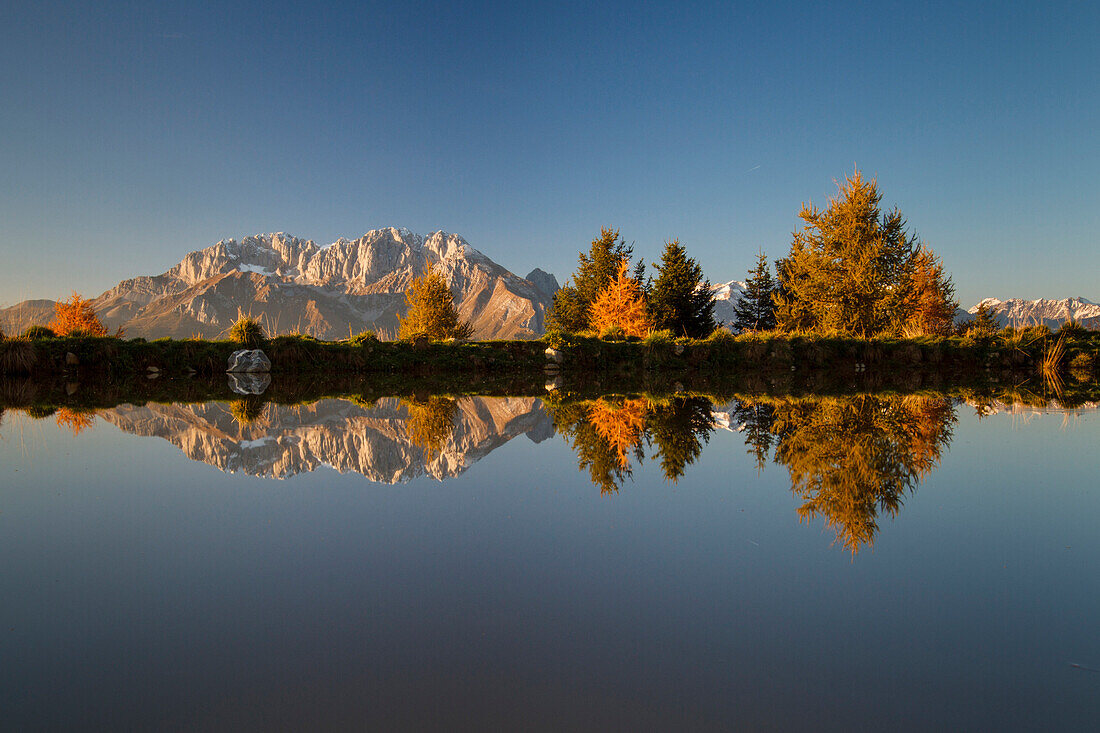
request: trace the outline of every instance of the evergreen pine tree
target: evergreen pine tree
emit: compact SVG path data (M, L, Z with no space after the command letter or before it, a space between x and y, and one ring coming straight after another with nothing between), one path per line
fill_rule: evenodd
M660 263L656 265L657 274L648 293L648 308L655 328L671 330L675 335L696 338L705 338L716 328L713 316L715 300L709 280L705 279L701 268L693 259L687 256L685 249L678 240L667 241Z
M941 262L930 249L923 248L914 255L910 277L907 310L909 314L903 333L908 336L937 335L943 336L951 333L954 323L954 317L958 304L954 297L954 287L951 279L945 272Z
M619 265L624 258L629 259L634 248L620 239L618 230L603 227L600 237L592 241L589 254L580 253L578 268L570 283L555 292L551 309L546 318L547 330L558 330L574 333L590 329L589 314L590 306L618 273Z
M985 336L992 335L1000 330L1000 326L995 317L992 309L986 302L982 302L978 306L977 310L973 319L969 321L966 331L968 335Z
M413 279L406 291L407 312L405 316L398 316L400 338L408 338L419 335L435 340L451 338L468 338L473 330L470 324L459 320L452 293L443 275L429 266L421 276Z
M762 251L758 256L757 266L749 274L744 292L735 306L734 328L738 331L772 330L776 328L775 308L773 298L776 288L776 283L772 277L766 256Z

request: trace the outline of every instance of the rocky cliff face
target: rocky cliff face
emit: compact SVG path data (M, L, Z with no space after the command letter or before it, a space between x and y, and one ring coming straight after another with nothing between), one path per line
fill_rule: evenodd
M526 435L536 443L554 434L553 422L537 398L460 398L451 434L436 451L427 452L409 436L407 407L397 398L384 399L369 408L341 400L324 400L308 406L267 405L259 422L240 426L225 403L120 406L97 414L130 434L163 438L179 448L192 460L204 462L226 472L241 472L254 476L280 479L328 466L340 472L356 472L378 483L400 483L424 475L440 480L461 474L486 455L518 435Z
M260 319L269 333L300 331L320 338L335 339L366 329L396 332L398 314L405 310L404 291L409 282L429 265L438 268L448 281L461 317L471 322L477 338L519 338L539 336L544 330L543 318L557 284L553 277L537 269L531 274L535 281L517 276L476 250L458 235L439 232L424 237L400 228L374 230L355 240L341 239L325 247L281 233L226 240L187 255L180 263L161 275L126 279L94 300L94 307L110 330L122 326L128 336L215 337L223 334L242 311ZM15 323L23 312L39 317L41 309L20 304L0 312L0 324L7 322L11 331L31 323Z

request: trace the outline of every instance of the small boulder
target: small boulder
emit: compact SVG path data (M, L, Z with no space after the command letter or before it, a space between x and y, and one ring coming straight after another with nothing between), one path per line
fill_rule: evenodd
M685 348L684 344L676 343L674 347L674 352L676 356L680 356L684 354Z
M65 364L68 366L74 366L79 365L79 360L77 356L72 352L66 352L65 357Z
M552 347L548 347L544 353L548 361L559 365L563 363L564 359L564 353L561 351Z
M239 350L232 353L229 358L227 372L236 373L265 373L270 372L271 362L261 349L253 350Z

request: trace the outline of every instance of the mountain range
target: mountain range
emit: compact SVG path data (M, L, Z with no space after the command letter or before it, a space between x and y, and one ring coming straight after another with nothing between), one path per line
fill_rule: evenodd
M425 237L400 228L375 229L354 240L341 239L324 247L280 232L223 241L191 253L163 274L126 279L93 300L93 306L110 331L122 327L128 337L222 337L242 312L258 319L268 333L300 332L328 340L343 338L369 328L395 334L398 314L405 311L404 292L411 280L431 265L443 274L451 288L460 317L473 325L475 338L533 338L544 332L544 317L558 284L554 276L537 269L522 279L469 245L461 236L438 231ZM0 310L0 325L7 333L18 332L30 324L45 324L53 315L53 300L31 300Z
M980 306L985 305L1001 327L1014 326L1044 325L1054 330L1068 320L1072 320L1089 329L1100 330L1100 305L1080 297L1074 297L1059 300L1045 299L1032 300L1010 299L1002 301L995 298L985 299L966 311L959 308L956 312L955 322L960 323L969 320L977 313Z
M110 332L122 327L128 337L223 337L241 313L256 316L269 334L300 332L331 341L368 329L395 335L398 315L405 310L404 290L412 279L430 265L442 272L451 288L461 318L474 325L474 338L535 338L544 332L546 315L559 284L554 276L537 268L521 278L469 245L461 236L440 231L424 236L393 227L373 230L354 240L340 239L324 247L280 232L226 240L192 252L162 275L127 278L91 301ZM986 299L968 310L957 309L956 323L971 319L981 303L988 306L1001 326L1042 324L1055 328L1071 318L1087 328L1100 329L1100 305L1078 297L1059 300ZM6 333L17 333L30 325L47 323L55 312L53 300L28 300L0 310L0 327ZM719 325L730 326L746 283L731 281L711 286L716 298L715 317Z

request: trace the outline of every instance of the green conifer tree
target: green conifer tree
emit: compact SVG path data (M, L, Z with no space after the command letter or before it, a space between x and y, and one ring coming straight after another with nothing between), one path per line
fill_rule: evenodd
M966 332L970 335L979 336L987 336L995 334L1000 330L1000 326L995 317L992 309L985 301L978 305L974 318L967 322Z
M716 328L713 315L715 301L710 282L703 275L701 267L686 254L686 250L677 239L666 243L660 263L655 266L657 275L648 291L648 307L654 328L662 330L667 329L675 334L696 338L705 338Z
M766 256L762 251L758 256L757 266L749 274L744 292L735 306L734 328L738 331L772 330L776 328L775 306L773 300L776 289L776 283L772 277Z
M627 244L620 238L618 229L602 228L600 237L592 241L589 254L580 253L578 268L571 281L555 293L551 309L546 318L547 330L559 330L572 333L589 330L589 313L591 305L617 274L620 263L624 258L629 259L633 252L633 247Z

